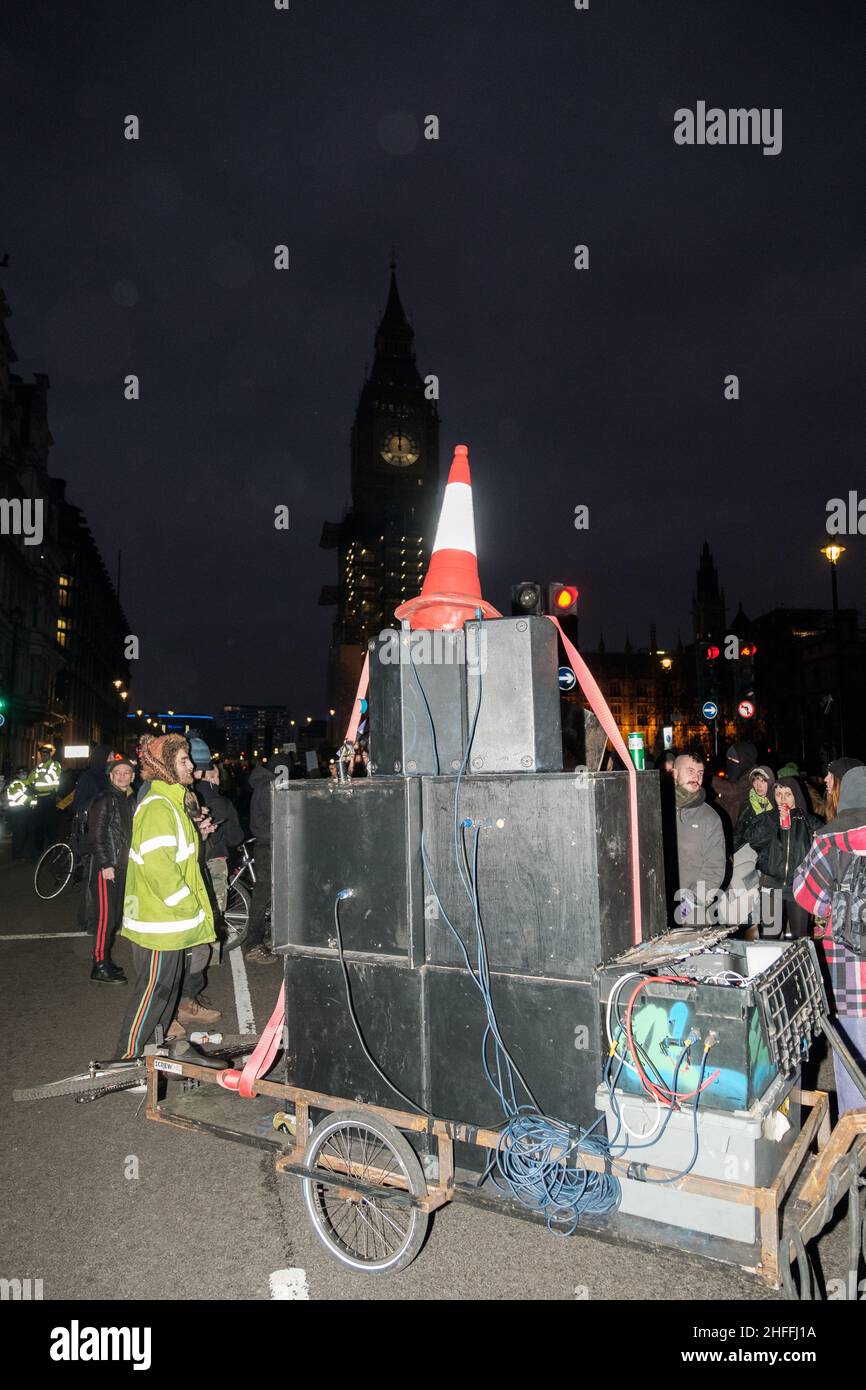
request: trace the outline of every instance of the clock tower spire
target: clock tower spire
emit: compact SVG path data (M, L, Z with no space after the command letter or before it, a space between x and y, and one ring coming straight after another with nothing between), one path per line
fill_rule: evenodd
M331 703L340 710L349 708L368 637L395 623L394 608L419 591L430 553L436 520L435 507L438 484L438 412L436 399L431 399L415 362L415 336L397 287L395 252L391 250L388 298L374 338L375 354L372 369L361 390L351 434L351 507L341 522L324 524L321 545L338 551L338 583L323 589L320 603L337 605L331 652Z

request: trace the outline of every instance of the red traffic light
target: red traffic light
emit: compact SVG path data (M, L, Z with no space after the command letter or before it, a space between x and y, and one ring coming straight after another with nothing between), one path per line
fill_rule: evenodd
M714 645L708 645L705 654L705 659L709 661L713 661L719 658L720 654L720 649Z
M575 611L579 595L579 589L575 586L556 583L551 584L549 594L550 606L554 613L561 615L569 614Z

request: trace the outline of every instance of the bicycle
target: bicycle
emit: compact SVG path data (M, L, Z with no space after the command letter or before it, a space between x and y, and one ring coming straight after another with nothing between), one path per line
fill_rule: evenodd
M76 882L80 881L83 865L80 847L86 835L86 816L74 815L67 835L47 847L40 856L34 872L34 890L41 899L48 901L59 896L75 876Z
M108 1094L129 1090L141 1093L145 1088L147 1077L147 1058L151 1055L167 1059L166 1069L171 1069L171 1058L185 1057L199 1064L217 1067L237 1063L239 1055L245 1057L253 1049L256 1039L254 1034L223 1035L221 1045L205 1051L203 1046L193 1046L185 1041L149 1044L145 1049L143 1056L128 1060L116 1059L105 1061L91 1060L86 1072L36 1086L13 1089L12 1101L25 1102L54 1098L71 1097L79 1104L94 1101Z
M77 872L80 874L81 862L76 856L68 840L61 840L47 847L38 860L34 874L34 888L37 896L47 901L57 897L62 893Z
M251 903L251 889L255 886L256 880L254 858L249 849L254 840L246 839L239 848L240 862L228 879L227 905L223 915L223 920L226 930L225 951L231 951L241 945L246 938L248 929Z

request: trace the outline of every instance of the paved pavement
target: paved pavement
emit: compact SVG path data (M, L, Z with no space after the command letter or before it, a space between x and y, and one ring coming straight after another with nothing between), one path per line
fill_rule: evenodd
M350 1300L518 1300L703 1299L713 1301L778 1299L747 1272L663 1251L608 1244L584 1234L558 1239L537 1226L456 1203L435 1217L430 1238L413 1266L387 1280L355 1277L329 1260L307 1224L296 1180L275 1177L271 1154L204 1134L147 1122L141 1098L123 1092L83 1106L65 1098L15 1105L11 1090L72 1074L113 1051L126 991L89 982L89 939L76 936L77 889L46 905L32 893L32 866L0 867L0 978L2 982L0 1117L4 1139L0 1169L4 1198L0 1220L0 1278L42 1278L45 1299L268 1299L271 1276L286 1269L293 1297ZM261 1026L272 1010L281 978L277 967L247 968L256 1023ZM238 1028L231 967L212 969L207 993L223 1011L226 1032ZM821 1240L825 1274L845 1276L845 1228L843 1224ZM121 941L116 959L128 967L130 949ZM832 1070L823 1063L819 1082L832 1084Z

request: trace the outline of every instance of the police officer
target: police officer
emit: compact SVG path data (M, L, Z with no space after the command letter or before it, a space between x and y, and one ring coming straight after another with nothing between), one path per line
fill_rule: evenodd
M33 824L34 854L37 859L54 837L57 823L56 800L60 787L61 765L54 755L55 747L49 742L39 747L39 760L30 774L28 781L36 796L36 806Z
M18 767L15 776L6 787L4 800L9 815L12 834L12 859L25 858L31 837L31 820L36 802L36 798L30 786L26 767Z

